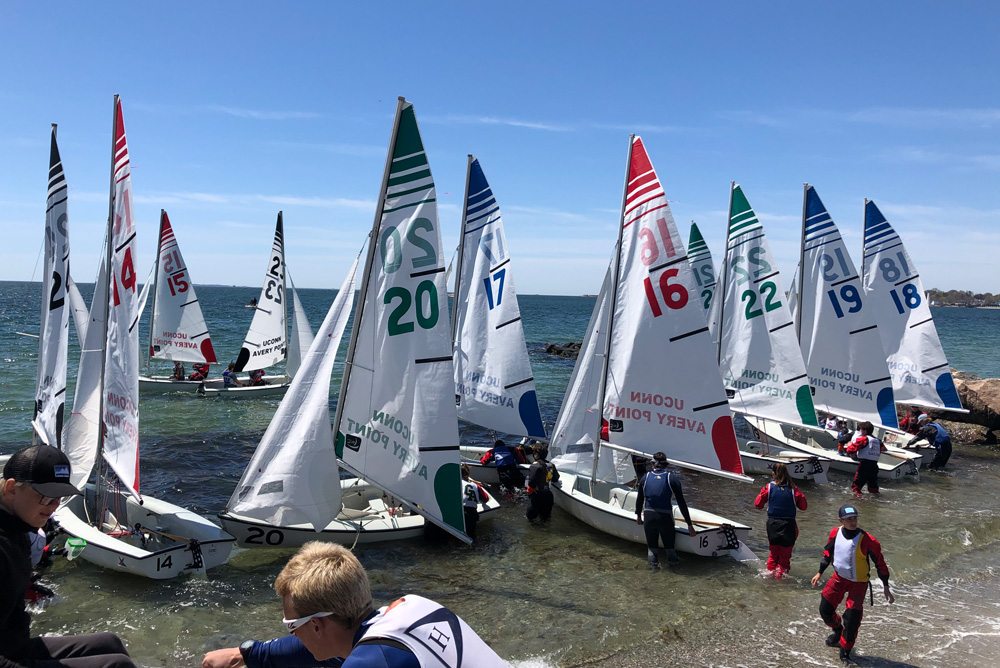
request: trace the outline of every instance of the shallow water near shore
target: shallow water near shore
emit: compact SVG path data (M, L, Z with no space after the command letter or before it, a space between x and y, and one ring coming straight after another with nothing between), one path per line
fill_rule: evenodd
M763 577L760 566L685 556L679 566L652 574L645 564L645 547L610 538L556 510L547 526L530 526L523 517L523 504L509 502L495 519L481 524L476 544L469 548L452 540L422 540L355 549L370 575L377 605L411 592L435 599L459 613L503 656L519 666L642 665L756 666L839 665L836 651L822 645L827 631L818 617L819 591L808 585L839 506L851 500L848 476L834 473L828 486L802 485L810 508L799 516L800 535L789 578L779 582ZM920 481L884 482L882 498L860 500L861 524L883 543L897 604L886 605L877 586L874 605L867 607L856 650L859 666L994 666L1000 653L1000 508L1000 450L958 445L946 473L922 473ZM80 633L110 630L122 635L140 666L196 666L205 651L282 634L281 608L271 586L291 550L243 550L209 574L158 583L104 571L81 560L60 561L45 575L59 599L34 617L34 633ZM142 491L213 518L226 504L278 401L143 398L140 407ZM13 333L36 331L38 284L0 283L0 452L10 452L29 439L37 341ZM520 303L545 421L553 422L574 362L542 354L544 343L581 340L594 298L523 296ZM938 327L953 366L985 376L999 376L997 312L935 308ZM684 472L685 493L690 504L753 526L749 547L766 559L765 514L752 508L752 500L766 480L759 476L752 485ZM237 351L250 316L242 306L257 291L244 288L198 288L220 357ZM333 291L307 290L301 293L312 324L317 327L333 298ZM468 428L464 440L485 442L485 433ZM337 362L331 399L335 401L342 363ZM71 376L75 375L76 343L71 344Z

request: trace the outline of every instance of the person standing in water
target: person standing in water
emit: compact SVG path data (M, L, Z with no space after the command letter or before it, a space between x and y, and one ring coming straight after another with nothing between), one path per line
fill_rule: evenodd
M668 563L673 566L679 561L675 548L675 534L672 498L676 498L678 506L687 524L689 535L694 536L695 532L688 508L685 501L679 476L666 470L667 458L663 452L658 452L653 455L652 469L643 475L637 486L636 513L636 523L643 526L648 548L647 556L649 565L652 570L659 570L658 550L661 539L666 552Z
M791 480L786 467L783 463L776 463L771 466L773 480L762 489L755 499L754 505L758 510L767 508L767 533L770 551L766 566L767 570L773 573L775 578L780 579L790 570L790 559L798 534L796 519L797 510L805 511L808 504L804 495Z

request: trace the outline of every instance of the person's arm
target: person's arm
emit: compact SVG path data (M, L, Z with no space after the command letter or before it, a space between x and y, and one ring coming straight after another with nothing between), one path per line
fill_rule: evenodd
M889 582L890 572L884 558L879 541L865 531L861 546L863 551L875 561L876 571L883 584L884 596L891 605L894 601L894 597L890 590Z
M807 501L805 496L796 486L794 489L794 496L796 507L800 510L804 511L807 510Z
M811 580L812 587L817 586L822 574L830 564L832 562L834 546L837 533L840 530L839 527L832 529L827 543L824 549L823 555L820 562L818 571Z
M677 504L680 509L688 527L689 535L694 536L696 532L691 519L689 510L683 495L682 486L679 476L672 473L668 473L668 482L677 501Z
M339 668L343 662L343 658L335 658L319 662L294 634L271 640L257 642L249 649L246 664L238 647L215 650L207 653L203 659L202 668L235 668L245 665L249 668L310 668L316 666L331 668Z
M486 466L492 463L493 455L493 451L494 450L490 449L481 457L480 462L482 465Z
M642 514L644 503L644 484L648 473L644 473L637 483L637 489L636 487L637 494L635 508L637 524L643 525Z
M476 492L477 490L478 503L483 504L487 503L490 498L488 494L484 488L477 482L475 482Z
M552 470L552 477L551 482L557 482L559 479L559 473L556 466L550 461L549 464L551 464Z
M768 495L769 485L765 485L757 496L754 502L754 507L759 510L764 508L766 504L768 499Z

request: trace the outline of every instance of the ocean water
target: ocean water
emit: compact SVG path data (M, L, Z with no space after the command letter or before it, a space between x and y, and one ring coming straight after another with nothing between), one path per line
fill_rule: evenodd
M799 516L800 534L791 577L780 583L764 578L758 566L688 556L677 568L651 574L645 567L645 548L595 531L557 510L548 526L528 526L521 505L509 502L495 519L480 525L478 542L470 548L450 540L422 540L356 549L371 577L375 599L380 605L409 592L436 599L462 615L500 654L519 666L641 665L767 666L836 665L836 652L822 645L826 632L818 617L819 592L808 586L830 529L836 524L836 508L850 500L848 476L832 474L830 486L803 485L810 508ZM1000 543L1000 511L995 490L1000 486L1000 454L995 449L958 445L947 473L922 475L919 482L884 483L882 499L860 501L861 524L881 541L892 572L895 606L877 600L866 611L857 651L863 666L994 666L1000 649L1000 579L996 554ZM59 561L45 577L59 598L34 616L35 633L118 632L142 666L196 666L205 651L282 634L281 609L271 586L290 550L238 550L229 563L202 576L156 582L104 571L81 560ZM140 405L142 491L211 517L223 509L279 400L231 401L193 397L144 397ZM37 333L39 284L0 282L0 453L28 444L38 340L16 332ZM581 341L595 298L523 295L519 299L544 420L554 422L574 362L544 354L546 342ZM1000 310L934 309L939 332L952 366L987 377L1000 377ZM764 515L751 505L765 479L748 484L684 473L688 503L754 526L749 545L760 557L767 554ZM220 360L235 356L251 317L244 304L257 293L251 288L199 287L199 295ZM304 290L299 292L313 327L318 326L334 296L333 290ZM487 434L471 427L462 433L467 442L485 442ZM71 333L70 376L74 376L78 349ZM335 367L331 406L335 400L342 364ZM80 286L89 302L91 286Z

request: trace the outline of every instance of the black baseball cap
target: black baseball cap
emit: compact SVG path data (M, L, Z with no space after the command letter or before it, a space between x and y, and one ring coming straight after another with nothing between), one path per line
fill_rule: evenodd
M858 511L856 507L852 504L848 504L842 506L839 510L839 519L845 519L851 517L858 517Z
M54 498L82 494L82 492L70 483L70 462L65 453L54 447L46 445L24 447L12 455L4 467L3 478L27 483L36 491L46 497Z

